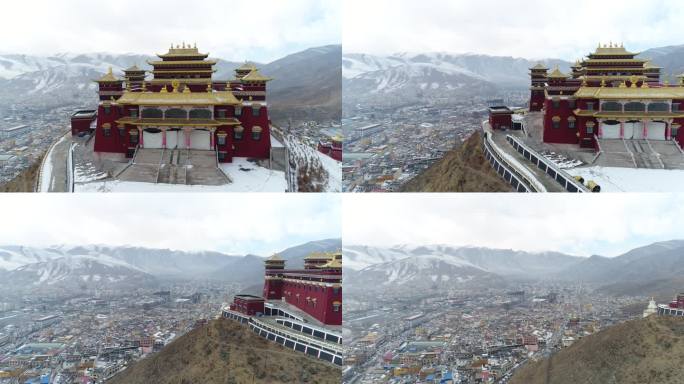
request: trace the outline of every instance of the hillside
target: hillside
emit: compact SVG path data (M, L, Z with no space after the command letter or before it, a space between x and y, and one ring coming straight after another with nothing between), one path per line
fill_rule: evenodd
M651 316L645 319L632 320L606 329L579 341L570 347L559 352L550 358L523 367L515 374L510 383L515 384L573 384L577 383L596 384L642 384L649 383L670 384L681 383L684 376L684 367L681 363L681 358L684 354L684 319L680 318Z
M291 351L258 336L250 331L247 327L228 320L213 320L203 327L194 330L172 342L160 352L138 362L116 376L108 384L139 384L242 383L340 383L340 371L333 366L308 357L303 354Z
M470 136L460 147L449 152L440 160L435 163L422 173L411 180L402 187L402 192L512 192L512 187L499 177L484 157L482 146L482 137L479 131Z

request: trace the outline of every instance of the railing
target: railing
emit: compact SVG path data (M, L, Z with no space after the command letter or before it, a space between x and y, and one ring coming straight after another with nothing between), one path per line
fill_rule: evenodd
M164 161L164 156L166 149L164 148L162 148L161 156L157 170L156 176L155 179L155 184L158 184L159 182L159 178Z
M591 162L591 164L594 164L598 158L599 158L602 153L602 149L597 135L594 135L594 142L596 143L596 147L597 153L594 157Z
M342 365L342 357L344 349L342 345L328 341L319 339L302 334L294 330L287 330L284 325L276 326L252 316L245 315L232 310L223 309L222 317L231 319L248 325L251 330L263 337L299 352L304 353L313 357L330 362L337 365Z
M74 190L74 171L73 153L76 143L71 143L68 153L67 160L67 191L73 194Z
M218 150L215 145L216 166L219 172L225 177L227 182L232 184L232 180L228 175L223 169L220 165L220 163L218 155Z
M589 192L586 187L572 176L560 168L555 164L524 144L518 139L510 135L507 135L506 139L518 152L561 185L567 192L577 192L581 193L585 192Z
M524 176L518 172L493 149L489 141L489 133L485 131L484 136L483 144L485 151L485 156L494 170L515 188L517 192L538 192L532 185L532 183Z

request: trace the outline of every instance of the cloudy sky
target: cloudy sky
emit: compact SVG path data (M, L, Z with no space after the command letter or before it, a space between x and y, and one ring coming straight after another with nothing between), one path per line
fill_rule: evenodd
M405 244L414 245L445 244L459 246L476 246L533 251L555 251L582 256L598 255L615 256L637 247L660 241L684 238L684 206L680 203L682 196L663 194L599 194L583 195L561 194L391 194L343 196L343 243L348 244L387 246Z
M92 194L66 195L5 194L0 200L3 223L0 233L0 245L46 246L62 244L73 245L99 244L112 245L128 245L186 250L213 250L236 254L250 253L264 256L307 241L341 237L340 197L334 194L182 194Z
M163 53L173 43L197 43L201 51L210 52L212 56L237 61L249 60L267 62L310 47L341 43L341 0L198 0L192 1L170 0L124 0L104 1L78 0L23 0L7 2L3 7L0 34L3 38L0 53L47 54L62 52Z
M624 42L627 48L636 51L663 46L684 44L684 8L679 0L607 0L603 1L587 0L566 1L530 0L507 1L495 0L466 1L462 0L345 0L344 13L344 52L387 54L399 52L441 52L464 53L469 52L530 58L554 57L573 60L590 52L601 42Z

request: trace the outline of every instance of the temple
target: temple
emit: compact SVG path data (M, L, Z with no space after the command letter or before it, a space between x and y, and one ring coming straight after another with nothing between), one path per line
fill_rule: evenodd
M284 346L339 365L342 365L342 339L341 335L342 315L342 252L331 253L312 253L304 258L304 269L286 269L286 261L277 254L265 260L265 276L262 296L240 294L234 296L233 303L222 310L222 317L248 324L253 331Z
M662 141L673 140L681 147L684 132L679 129L684 122L684 76L679 76L676 84L671 84L667 81L661 81L660 68L651 64L648 60L637 58L638 53L629 52L622 45L612 44L599 45L595 51L573 65L569 74L564 73L557 67L552 71L540 64L530 68L531 81L529 111L543 113L543 141L549 143L577 144L585 148L597 148L599 139L626 139Z
M110 68L109 72L96 81L98 85L99 103L96 113L91 117L92 127L83 118L84 112L72 118L72 133L81 135L89 131L94 137L94 151L99 152L120 153L132 158L138 149L148 148L159 149L185 149L214 151L219 162L231 162L234 157L266 159L271 155L270 124L266 99L266 85L271 79L261 74L255 66L248 63L236 69L234 79L223 81L213 79L215 60L208 59L208 54L199 52L197 46L171 46L167 53L157 55L159 60L147 62L154 69L146 71L134 66L125 70L122 78L115 76ZM147 79L148 72L152 74L151 79Z

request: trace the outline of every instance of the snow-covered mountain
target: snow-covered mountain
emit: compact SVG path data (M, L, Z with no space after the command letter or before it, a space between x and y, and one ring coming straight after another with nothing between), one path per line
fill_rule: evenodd
M426 95L447 97L462 94L492 94L502 88L510 88L523 89L529 85L529 68L537 62L520 58L467 54L433 53L419 53L415 54L403 53L387 56L349 53L343 55L343 70L344 96L352 99L363 94L397 97L401 94L408 96L422 96ZM570 64L559 60L543 60L549 66L559 65L566 71Z
M123 287L138 287L156 285L156 279L151 275L125 262L103 255L96 256L86 255L70 255L21 266L13 270L4 273L5 287L31 288L44 290L55 289L70 289L103 288L113 289Z

